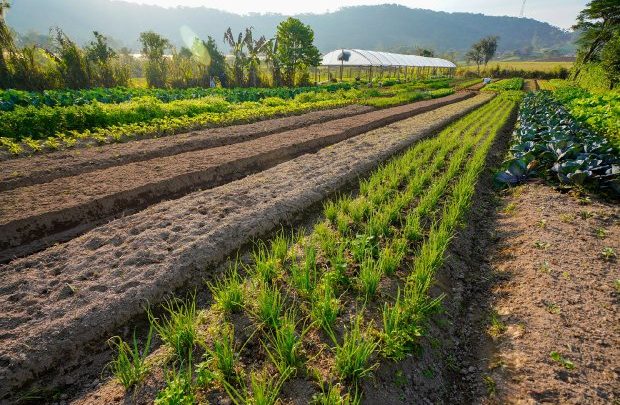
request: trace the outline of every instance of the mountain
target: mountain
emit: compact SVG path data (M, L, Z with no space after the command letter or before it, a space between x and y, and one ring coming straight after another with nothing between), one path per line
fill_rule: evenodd
M384 5L347 7L327 14L303 14L295 16L313 27L318 48L323 52L342 47L381 50L418 46L432 48L439 52L452 51L462 52L467 50L471 44L486 35L500 35L500 52L528 49L570 49L573 37L572 33L539 21L523 18L487 16L480 14L439 12L421 9L414 9L392 4ZM7 15L7 22L18 33L47 33L51 27L59 27L80 43L85 43L91 39L93 30L97 30L112 38L117 43L137 50L139 33L148 30L153 30L165 36L177 45L182 45L181 27L187 26L202 38L210 35L220 42L226 29L229 25L235 33L251 25L259 35L274 36L276 25L286 17L279 14L258 14L240 15L203 7L188 7L166 8L109 0L14 0L12 6Z

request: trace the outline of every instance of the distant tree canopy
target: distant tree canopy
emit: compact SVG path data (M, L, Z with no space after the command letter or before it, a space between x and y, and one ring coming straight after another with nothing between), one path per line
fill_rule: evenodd
M576 67L574 71L574 78L578 77L583 65L591 63L600 63L603 68L612 88L620 82L620 2L616 0L594 0L587 4L585 9L581 11L577 19L577 23L573 28L579 32L577 60Z

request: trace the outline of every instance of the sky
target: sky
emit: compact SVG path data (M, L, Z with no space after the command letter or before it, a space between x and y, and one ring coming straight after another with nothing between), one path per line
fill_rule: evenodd
M343 0L339 1L331 0L217 0L123 0L137 3L157 5L166 7L185 6L203 6L243 14L254 12L266 13L271 12L280 13L289 15L303 13L323 13L329 11L334 11L341 7L359 5L364 5L390 3L397 3L413 8L421 8L451 12L455 11L481 13L489 15L496 15L519 16L523 0L387 0ZM526 0L525 11L525 16L550 23L563 28L570 28L579 12L589 0Z

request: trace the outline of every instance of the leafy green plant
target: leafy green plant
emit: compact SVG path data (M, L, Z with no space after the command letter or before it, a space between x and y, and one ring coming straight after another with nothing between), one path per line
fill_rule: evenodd
M568 370L572 370L576 367L575 366L573 362L567 359L558 352L553 350L550 354L551 359L558 363L559 364L564 368Z
M192 385L191 371L184 373L179 373L173 370L168 378L166 387L158 393L157 397L154 402L155 405L192 405L196 403L196 400Z
M604 247L601 252L600 254L603 259L607 261L611 261L617 257L617 255L614 249L610 247Z

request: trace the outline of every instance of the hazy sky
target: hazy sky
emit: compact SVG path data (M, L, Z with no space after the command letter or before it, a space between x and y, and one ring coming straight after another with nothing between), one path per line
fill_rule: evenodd
M521 10L522 0L388 0L383 1L371 0L343 0L339 1L329 0L232 0L124 0L129 2L158 5L167 7L182 6L204 6L242 14L253 12L274 12L286 14L293 14L310 12L315 13L322 13L328 11L334 11L339 8L345 6L368 4L397 3L414 8L424 8L442 11L459 11L481 13L491 15L499 15L518 16ZM570 28L579 12L589 0L527 0L525 10L525 16L550 23L563 28Z

